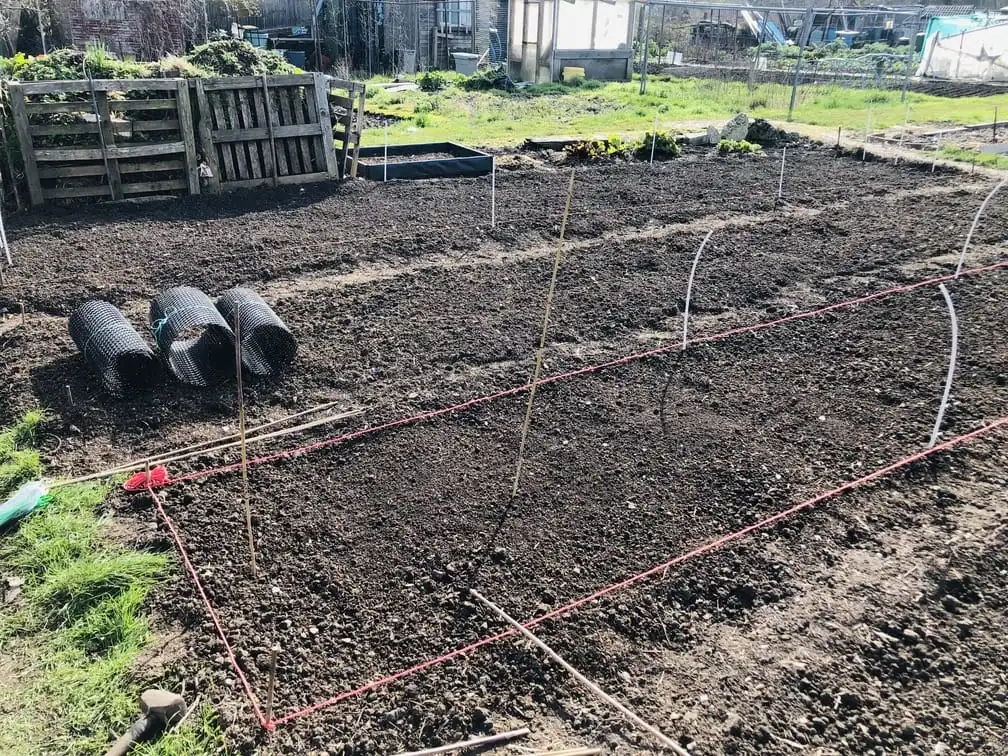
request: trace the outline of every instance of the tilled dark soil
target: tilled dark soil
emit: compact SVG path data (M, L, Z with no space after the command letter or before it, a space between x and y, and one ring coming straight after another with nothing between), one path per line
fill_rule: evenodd
M509 500L526 394L250 470L259 576L249 577L237 476L212 476L167 488L165 501L258 698L265 699L270 646L280 645L275 711L279 717L502 630L502 624L465 593L471 584L522 620L531 618L922 449L930 436L948 360L948 316L938 287L926 288L542 387L536 397L519 496ZM56 409L61 465L90 468L220 432L234 423L233 385L201 393L170 387L155 396L117 404L100 397L64 334L66 313L87 296L106 295L140 323L147 298L162 286L191 283L214 294L240 282L260 291L290 325L302 347L291 375L248 391L252 418L269 419L334 397L367 409L362 425L381 422L522 384L530 377L569 173L543 170L500 172L497 229L488 228L488 180L372 185L229 197L225 201L64 211L26 218L10 232L19 267L0 304L27 303L28 323L0 336L7 393L0 404L3 420L38 401ZM1004 549L1007 510L1004 439L996 435L943 454L542 627L537 631L578 667L697 753L1003 752L1006 697ZM690 334L710 334L950 272L987 185L961 176L836 157L830 150L789 150L785 205L774 208L778 157L724 160L697 155L657 166L619 165L579 169L544 363L544 375L578 368L680 340L686 280L698 244L715 229L698 269L691 305ZM590 699L537 652L510 638L284 725L267 737L253 720L199 599L182 577L157 597L166 622L186 626L190 655L173 662L168 673L220 701L229 736L239 751L385 753L528 724L538 745L599 744L628 753L654 745ZM943 439L1008 414L1005 271L966 276L950 286L960 321L960 360ZM998 261L1008 209L993 202L976 234L967 267ZM125 516L152 521L151 502L122 495L115 505ZM170 549L160 528L148 541Z

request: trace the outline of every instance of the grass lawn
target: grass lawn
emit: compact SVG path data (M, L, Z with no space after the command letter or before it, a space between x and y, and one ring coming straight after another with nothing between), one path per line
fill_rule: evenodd
M100 483L58 488L44 508L31 514L0 537L0 576L17 576L24 581L23 594L0 615L0 753L11 756L27 756L35 754L101 755L139 714L138 697L141 689L159 684L138 668L137 658L154 639L144 611L144 600L171 564L169 556L124 548L109 537L109 519L98 514L109 489ZM41 471L38 454L31 446L44 415L33 411L14 427L0 431L0 503L23 482L36 479ZM135 749L133 753L149 756L182 756L218 753L223 744L211 705L205 700L178 730L155 743Z
M475 146L515 146L531 136L565 135L578 136L638 135L651 130L657 115L661 131L681 125L696 126L708 124L719 125L739 112L778 121L786 120L791 87L764 83L751 91L745 83L653 76L649 78L647 95L639 96L639 81L609 83L585 82L583 86L541 85L511 94L502 91L468 92L452 84L440 92L387 92L372 88L368 100L368 112L403 119L389 125L389 143L410 143L452 140ZM869 119L873 130L902 124L907 111L898 91L811 86L801 88L793 120L818 126L835 127L862 134ZM918 124L961 125L992 121L995 107L1008 114L1008 96L945 98L908 92L909 122ZM384 143L383 129L366 129L363 143L376 146Z

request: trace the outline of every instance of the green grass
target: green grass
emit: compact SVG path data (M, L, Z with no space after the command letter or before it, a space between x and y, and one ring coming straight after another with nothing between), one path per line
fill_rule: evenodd
M1008 169L1008 156L982 152L978 149L965 147L957 145L944 145L940 151L940 156L944 158L991 168Z
M368 98L368 111L402 118L389 127L390 142L403 143L452 140L480 146L517 145L530 136L562 135L600 138L611 134L642 135L651 130L657 113L661 129L687 123L720 125L738 112L781 122L786 119L791 87L766 83L751 90L745 83L698 79L665 78L650 76L647 95L639 95L639 81L606 83L582 82L578 87L546 83L512 93L500 91L466 91L453 84L434 94L419 91L395 92L373 91ZM810 86L800 88L794 121L863 134L868 119L873 130L903 124L907 108L896 91ZM910 122L957 125L991 121L995 106L1008 112L1008 94L991 97L944 98L908 92ZM380 130L364 131L365 144L380 144L384 137ZM416 122L417 113L424 115L422 129ZM437 98L438 106L431 109L432 96Z
M124 548L107 537L107 521L99 513L109 488L95 483L56 489L49 502L0 539L0 574L16 574L24 579L23 597L0 617L0 753L21 756L43 753L58 753L72 756L99 755L138 715L138 694L143 688L158 685L157 679L145 679L136 659L154 639L143 607L149 593L170 564L168 556ZM212 707L205 702L178 731L134 752L151 756L200 755L220 752L224 744ZM16 426L0 433L0 458L25 451L44 417L33 413ZM10 494L14 483L0 481L0 501Z

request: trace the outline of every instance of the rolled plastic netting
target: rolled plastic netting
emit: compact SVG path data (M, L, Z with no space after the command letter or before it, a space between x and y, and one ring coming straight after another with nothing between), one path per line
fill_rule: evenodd
M103 389L113 396L123 398L152 389L160 379L160 370L153 351L120 311L113 305L103 300L90 300L76 308L69 319L68 328L70 334L85 360L100 377Z
M286 369L296 356L297 346L295 337L273 310L257 293L249 289L239 287L227 291L218 298L216 305L218 310L234 329L236 313L240 320L241 353L243 367L254 376L266 378L276 377Z
M171 373L182 383L195 386L210 386L234 374L234 333L207 295L196 288L183 286L169 289L154 298L151 303L149 319L157 345Z

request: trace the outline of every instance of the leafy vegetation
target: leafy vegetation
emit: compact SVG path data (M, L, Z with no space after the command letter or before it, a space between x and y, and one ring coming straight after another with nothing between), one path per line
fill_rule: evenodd
M717 146L717 153L722 156L733 155L757 154L762 153L762 148L760 145L751 143L745 140L726 140L722 139Z
M209 42L195 48L185 59L193 65L210 75L219 76L232 76L269 75L294 73L299 70L285 61L282 55L276 51L259 49L243 40L228 39Z
M650 158L652 151L652 143L654 148L653 153L655 157L664 159L676 157L680 155L682 151L682 146L676 141L676 134L669 132L659 131L646 134L638 151L642 157Z
M498 89L509 91L514 90L514 84L503 68L490 68L459 80L458 86L465 90L472 91L484 91Z
M95 483L55 489L47 505L22 521L14 532L0 538L0 574L16 574L24 580L23 594L0 618L0 668L17 672L6 676L0 691L0 753L21 756L42 753L97 756L136 718L138 691L158 681L145 678L136 660L153 636L142 606L169 562L168 556L124 548L107 537L106 520L98 514L109 488ZM217 754L225 744L211 707L204 703L182 727L155 743L142 746L133 752L153 756ZM29 448L45 416L33 411L13 427L0 432L0 454L35 453L31 465L21 469L32 478L38 475L37 453ZM13 491L15 477L0 481L0 502Z
M417 82L421 90L425 92L436 92L445 89L448 85L448 79L442 72L435 70L423 73L418 77Z
M26 414L20 422L10 428L0 432L0 495L5 495L24 483L38 477L41 472L41 463L38 453L32 446L39 428L45 417L41 411L34 411Z

